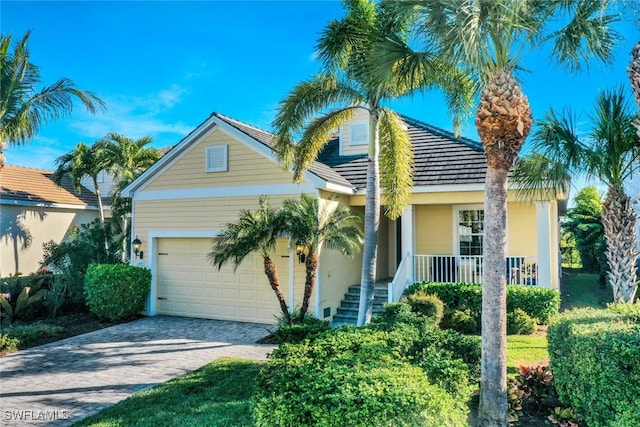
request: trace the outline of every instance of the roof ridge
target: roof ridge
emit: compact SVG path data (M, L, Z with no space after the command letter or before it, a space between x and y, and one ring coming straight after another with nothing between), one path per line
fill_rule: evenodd
M440 136L446 137L456 141L464 144L474 149L477 149L483 151L483 147L481 143L466 137L458 137L453 133L444 129L438 127L404 115L400 114L400 116L404 121L414 125L414 126L421 127Z
M213 115L227 121L230 121L235 122L241 125L255 130L260 132L265 133L271 136L276 136L271 132L242 121L223 114L217 112L213 112L212 115Z

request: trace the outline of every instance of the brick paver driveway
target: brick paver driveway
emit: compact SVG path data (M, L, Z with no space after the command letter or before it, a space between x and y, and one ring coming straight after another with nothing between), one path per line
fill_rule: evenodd
M4 426L43 425L62 426L69 425L125 398L134 393L198 368L219 357L230 356L262 360L275 346L254 344L258 339L267 335L268 325L173 317L149 317L0 357L0 424Z

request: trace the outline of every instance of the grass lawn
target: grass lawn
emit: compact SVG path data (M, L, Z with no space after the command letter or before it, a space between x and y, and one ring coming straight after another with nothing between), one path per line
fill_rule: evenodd
M136 394L96 415L79 422L75 426L207 426L211 427L234 426L253 426L250 408L250 400L255 388L255 379L264 362L231 358L221 358L192 373L187 374L148 390Z
M604 288L598 283L598 275L594 274L580 273L581 274L569 273L568 277L563 278L562 289L562 309L581 308L604 308L608 302L612 302L613 296L611 289L608 286Z
M508 375L513 375L517 373L520 366L525 366L548 365L549 357L547 346L547 339L546 335L542 336L538 335L513 335L507 337L507 371Z

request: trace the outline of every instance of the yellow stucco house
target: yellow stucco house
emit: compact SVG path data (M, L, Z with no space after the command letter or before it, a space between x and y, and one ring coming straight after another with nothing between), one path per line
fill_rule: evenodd
M43 170L9 165L4 165L0 170L0 277L5 277L18 272L26 275L38 271L43 255L43 244L52 240L57 243L62 242L71 227L89 223L99 217L98 205L95 194L83 187L80 194L76 193L69 177L64 177L59 187L53 181L54 171Z
M271 148L272 134L215 112L155 164L124 190L123 195L133 199L133 233L142 243L143 258L137 257L132 263L150 268L153 276L148 313L268 323L273 323L280 309L263 272L262 260L256 257L247 260L235 271L229 266L218 271L211 266L206 257L212 242L226 223L235 221L241 209L257 209L259 195L268 195L272 205L277 206L287 199L296 199L303 192L317 197L326 204L347 204L360 213L364 210L368 119L364 110L341 128L298 185L292 182L292 174L281 169ZM389 283L389 300L397 299L407 283L419 280L482 283L483 189L486 165L481 144L404 116L415 150L414 188L410 203L397 221L381 218L377 278ZM564 203L560 200L541 200L534 203L518 201L515 190L509 190L508 211L508 256L504 265L510 282L559 289L559 214ZM318 318L333 319L349 285L360 282L361 258L346 259L332 250L322 250L319 257L319 272L311 309ZM275 256L286 297L291 307L299 306L303 295L304 268L286 239L280 239Z

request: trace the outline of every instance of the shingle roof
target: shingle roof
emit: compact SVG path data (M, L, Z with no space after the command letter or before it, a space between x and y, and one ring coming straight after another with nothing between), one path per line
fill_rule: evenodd
M484 183L486 171L486 160L481 144L468 138L457 137L452 133L408 117L402 116L408 127L408 131L414 148L414 186ZM335 170L360 189L366 187L367 154L347 156L339 156L339 140L335 138L327 144L325 148L320 154L318 160Z
M214 112L213 115L259 142L272 149L275 136L271 133L266 131L221 114ZM348 187L352 187L352 184L340 174L338 173L329 166L318 161L315 161L309 170L310 172L327 181L336 184Z
M5 165L0 171L0 199L3 203L7 202L14 203L27 202L45 205L56 204L97 207L97 196L83 186L80 194L76 193L70 178L65 176L62 181L61 186L57 186L53 180L54 171L43 170L9 165Z

